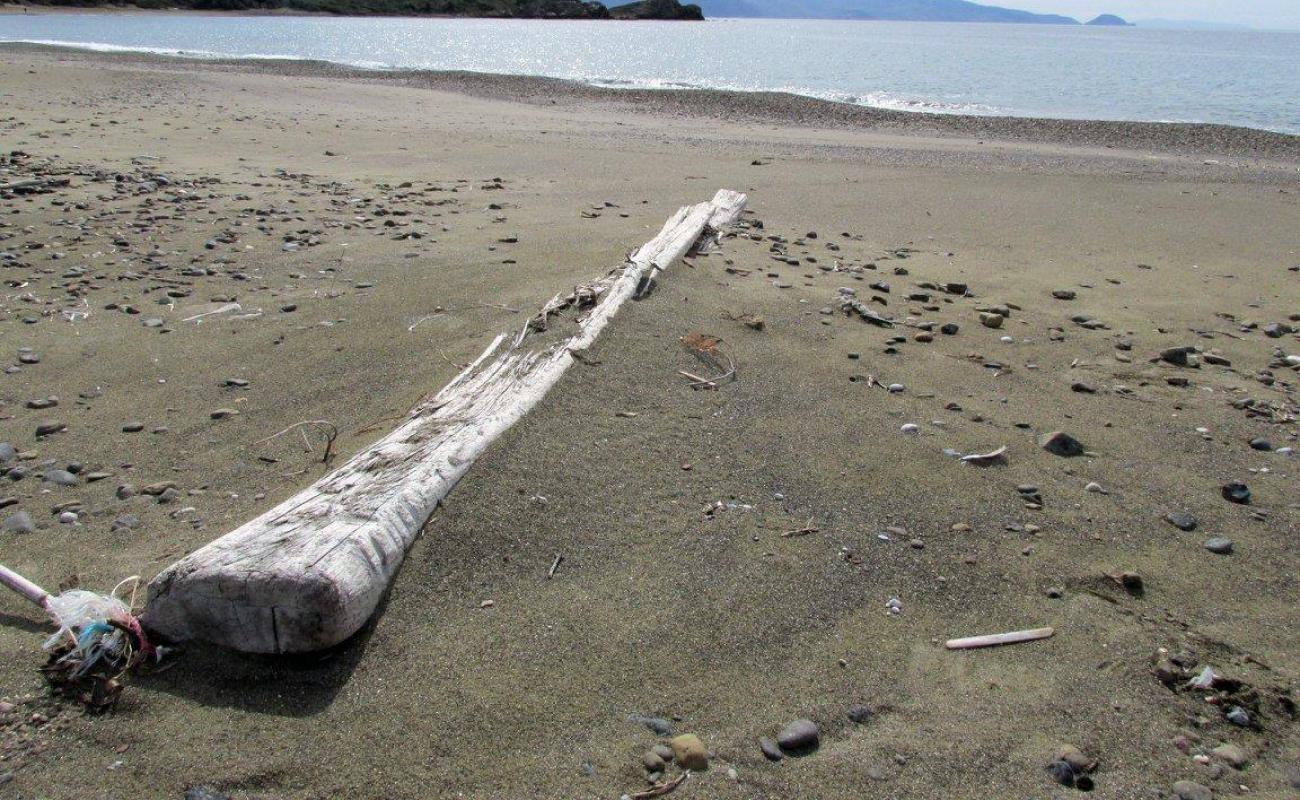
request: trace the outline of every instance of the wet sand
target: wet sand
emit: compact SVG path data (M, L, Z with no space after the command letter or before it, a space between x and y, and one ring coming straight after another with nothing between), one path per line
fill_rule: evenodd
M71 573L95 589L157 570L319 478L321 441L261 440L304 418L338 425L340 458L357 451L550 296L615 265L679 207L726 187L750 193L749 222L717 252L669 270L650 299L630 305L552 394L479 462L425 529L374 624L347 646L318 658L251 659L194 646L167 672L132 682L114 714L92 718L47 699L38 673L41 615L12 597L0 598L0 732L0 795L19 797L180 797L197 786L239 798L386 797L616 797L648 787L640 756L660 738L628 715L660 717L702 739L713 755L672 797L764 798L1070 796L1043 768L1065 742L1098 759L1093 797L1168 797L1176 780L1194 780L1225 796L1288 797L1300 760L1296 720L1296 457L1250 448L1252 438L1295 447L1296 375L1274 355L1300 352L1295 333L1264 334L1300 311L1297 137L1188 126L1020 125L970 129L943 118L808 116L785 99L593 90L531 79L357 75L311 65L204 63L11 47L0 48L0 142L5 182L37 174L70 183L3 202L4 359L0 438L13 443L28 474L4 488L37 530L0 533L2 561L52 588ZM1157 648L1245 683L1217 704L1152 674ZM693 330L721 336L738 378L714 391L693 391L679 372L705 368L678 341ZM798 717L820 724L816 753L769 764L756 743ZM987 651L949 653L947 637L1055 625L1053 639ZM1095 455L1064 460L1038 448L1037 436L1060 428L1075 434ZM884 330L837 311L842 286L901 324ZM1151 358L1193 344L1231 363L1182 368ZM972 468L942 451L980 452L1008 445L1007 465ZM1239 771L1210 751L1226 742L1244 748L1251 762ZM1251 486L1251 505L1226 503L1219 487L1232 479ZM76 485L51 487L36 475L76 463ZM175 482L173 502L119 489ZM978 308L1007 304L1000 329L981 326ZM1162 518L1192 512L1199 527L1183 533ZM1036 485L1043 508L1029 509L1016 486ZM1227 557L1202 547L1216 535L1234 540ZM1235 703L1249 711L1249 728L1225 718ZM969 296L919 286L966 282ZM1108 576L1138 572L1140 594ZM35 427L50 420L68 427L38 440ZM734 319L762 315L761 332Z

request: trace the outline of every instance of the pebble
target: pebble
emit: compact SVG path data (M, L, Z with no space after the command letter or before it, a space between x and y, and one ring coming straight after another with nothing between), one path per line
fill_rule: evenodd
M1060 431L1053 431L1043 435L1039 441L1040 447L1052 454L1064 457L1075 457L1085 453L1084 447L1080 441L1070 434Z
M145 426L143 422L136 421L132 421L123 425L121 429L123 433L134 433L143 431Z
M1213 800L1213 793L1211 789L1201 784L1192 781L1182 780L1173 784L1172 791L1178 800Z
M784 752L801 754L812 751L819 745L819 727L809 719L799 719L787 724L777 735L777 743Z
M1234 546L1232 540L1225 537L1212 537L1203 543L1204 548L1213 553L1221 555L1228 555L1233 552Z
M654 733L660 736L666 736L671 734L673 730L673 726L670 720L659 717L653 717L636 714L632 714L627 717L627 721L636 724L642 725Z
M1268 440L1261 437L1257 437L1250 440L1248 444L1252 450L1268 452L1273 450L1273 446Z
M1225 714L1225 718L1230 722L1240 727L1249 727L1252 722L1250 714L1241 708L1235 706Z
M654 751L647 751L642 756L642 765L647 772L658 772L664 770L666 766L665 760Z
M1244 749L1235 744L1230 743L1226 743L1214 748L1211 752L1211 755L1227 764L1235 769L1240 770L1249 764L1249 758Z
M849 720L855 724L862 725L870 721L874 713L869 707L860 704L856 704L849 707L846 713Z
M1098 483L1094 482L1090 482L1085 487L1085 491L1090 493L1107 494L1103 487Z
M7 465L16 459L17 455L17 449L10 443L4 442L0 444L0 465Z
M75 512L69 511L60 512L59 519L60 524L72 524L77 522L79 518Z
M679 735L669 741L669 746L673 749L674 761L683 769L697 771L708 770L708 755L704 745L697 735L688 733Z
M981 312L979 315L979 321L985 327L994 329L1001 328L1005 318L1001 315L988 312Z
M227 408L220 408L211 412L210 415L211 419L218 420L224 419L238 415L239 411L235 409Z
M765 757L771 761L776 762L783 760L784 756L780 748L773 739L767 737L763 737L758 740L760 750Z
M1051 292L1053 298L1060 300L1071 300L1075 299L1077 295L1075 291L1067 289L1058 289Z
M1240 504L1249 504L1251 497L1251 491L1245 484L1235 481L1224 484L1221 488L1221 494L1224 499L1230 502Z
M672 749L666 745L662 744L657 744L650 750L660 757L665 763L673 761L674 755Z
M900 431L905 434L912 435L916 435L920 433L920 427L916 424L912 423L908 423L901 426Z
M1178 366L1196 366L1195 347L1176 347L1163 350L1160 354L1160 359L1168 363Z
M1054 781L1063 786L1073 788L1076 780L1075 773L1069 764L1060 760L1056 760L1049 762L1046 766L1046 770Z
M26 510L19 510L5 519L0 525L5 531L20 534L28 534L32 533L36 530L34 522Z
M43 437L52 435L66 430L67 426L64 422L57 420L50 420L38 424L35 433L36 437Z
M231 796L227 794L208 787L198 786L186 790L184 796L184 800L231 800Z
M1096 761L1087 757L1077 746L1066 744L1058 748L1055 754L1054 760L1061 761L1069 765L1075 773L1084 773L1091 772L1096 766Z
M111 525L111 532L117 532L123 530L133 530L139 527L141 522L137 516L130 514L123 514L116 518Z
M1184 512L1169 512L1165 517L1166 521L1183 531L1188 532L1192 531L1198 526L1198 520L1194 515Z
M78 484L78 479L72 472L60 469L52 469L45 472L43 476L43 482L59 486L73 486Z

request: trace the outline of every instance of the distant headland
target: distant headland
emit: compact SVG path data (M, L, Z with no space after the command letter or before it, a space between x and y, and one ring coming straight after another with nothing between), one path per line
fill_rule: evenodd
M57 8L120 8L163 11L177 9L187 10L262 13L271 12L368 16L372 15L550 19L684 20L704 20L700 6L673 0L645 0L609 7L598 0L131 0L125 3L104 3L91 0L31 0L30 5Z

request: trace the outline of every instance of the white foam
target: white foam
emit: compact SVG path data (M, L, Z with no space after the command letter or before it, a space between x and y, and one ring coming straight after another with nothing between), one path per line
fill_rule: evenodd
M304 61L306 57L284 54L227 53L195 49L182 49L111 44L91 41L87 42L49 39L0 39L0 42L6 42L53 46L107 53L140 53L200 59L239 59Z

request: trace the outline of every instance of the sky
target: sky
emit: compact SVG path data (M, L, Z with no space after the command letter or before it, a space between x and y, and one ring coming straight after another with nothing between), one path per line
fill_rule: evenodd
M1300 29L1300 0L975 0L981 3L1047 13L1059 13L1085 20L1102 13L1112 13L1131 19L1157 18L1202 20L1245 24L1261 28Z

